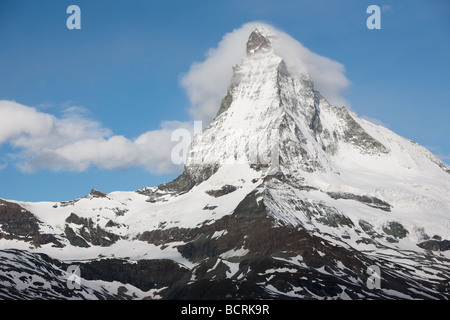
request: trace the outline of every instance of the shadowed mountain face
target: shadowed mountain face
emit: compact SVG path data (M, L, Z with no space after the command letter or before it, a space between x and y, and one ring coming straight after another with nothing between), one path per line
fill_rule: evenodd
M316 90L309 75L291 73L282 57L273 53L277 35L265 27L258 27L249 35L246 57L235 67L230 86L212 123L195 137L189 149L184 172L172 182L131 192L114 192L107 194L94 190L84 198L58 203L33 203L0 200L0 298L24 299L40 297L59 299L366 299L450 299L450 169L422 146L401 137L387 129L364 120L348 109L333 106ZM69 265L78 267L81 280L80 289L70 289L67 283Z

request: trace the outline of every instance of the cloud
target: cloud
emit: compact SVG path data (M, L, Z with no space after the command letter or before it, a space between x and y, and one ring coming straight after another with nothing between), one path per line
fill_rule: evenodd
M386 5L383 5L381 9L382 11L382 12L386 13L387 12L393 12L393 10L392 6L388 5L384 4Z
M85 118L83 109L78 107L66 109L61 118L12 101L0 101L0 144L8 143L19 152L12 157L18 161L17 166L24 172L30 173L43 169L49 169L55 171L65 170L79 172L87 170L91 166L96 166L102 169L124 169L136 166L140 166L153 173L163 174L176 172L180 168L171 161L171 151L176 142L171 141L172 132L179 128L191 129L189 123L174 121L163 122L159 129L146 132L134 139L130 139L119 135L113 135L112 131L104 127L98 122Z
M438 154L437 157L439 157L442 161L446 161L450 160L450 154Z
M276 35L274 46L274 52L284 59L291 74L299 75L305 72L314 80L315 86L330 103L338 106L349 105L347 100L343 96L344 90L350 85L350 81L345 77L345 69L343 65L331 59L319 55L304 47L301 43L282 31L262 22L250 22L224 36L216 48L212 48L207 51L205 60L193 64L187 73L182 76L181 85L185 88L191 103L190 114L193 119L200 120L207 124L214 118L220 105L221 100L226 94L232 75L232 67L240 62L246 56L246 43L250 34L256 27L261 25L271 29Z

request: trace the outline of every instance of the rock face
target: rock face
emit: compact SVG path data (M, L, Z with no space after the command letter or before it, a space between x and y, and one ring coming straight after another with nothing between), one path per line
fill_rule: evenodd
M270 34L270 30L265 29L267 28L259 27L251 33L247 42L246 49L247 55L251 55L257 52L262 51L267 51L272 50L272 47L271 42L269 39Z
M227 92L212 123L195 137L190 147L183 173L173 181L134 192L114 192L107 194L93 189L86 197L62 203L31 203L0 200L0 298L158 299L450 299L450 259L450 168L421 146L360 118L349 109L332 106L314 87L314 83L308 74L297 74L288 69L284 59L276 54L277 35L265 27L258 27L248 36L246 57L236 66ZM77 265L81 273L82 289L73 292L64 282L68 265ZM376 269L380 269L380 283L376 286L369 284Z
M89 247L88 241L93 245L100 246L109 246L115 242L120 239L120 236L110 232L108 232L101 228L97 225L95 225L91 218L82 218L78 217L75 213L71 213L69 217L66 220L65 234L70 243L75 246L85 247ZM77 225L79 235L67 224L73 224Z
M41 222L31 213L17 204L0 199L0 239L2 238L10 240L18 240L30 242L35 246L39 246L51 243L57 247L61 247L62 245L57 239L55 235L51 234L41 233L39 225Z

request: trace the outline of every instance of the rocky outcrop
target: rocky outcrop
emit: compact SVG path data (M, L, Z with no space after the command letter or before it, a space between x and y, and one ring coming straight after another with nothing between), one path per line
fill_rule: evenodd
M386 202L375 197L368 196L362 195L356 195L351 193L341 192L327 192L327 193L331 198L336 199L340 199L353 200L357 201L374 208L380 209L384 211L390 212L392 207L389 203Z
M254 54L255 53L261 50L268 50L272 49L272 46L270 41L267 36L266 31L267 33L266 29L261 32L262 27L255 29L250 35L247 42L246 49L248 55Z
M418 246L424 249L434 251L445 251L450 250L450 240L438 240L433 239L429 240L419 243Z
M82 218L73 213L72 212L66 220L65 233L66 237L72 245L82 247L90 247L89 243L96 246L109 246L114 243L122 237L107 231L103 229L92 221L92 219ZM73 224L78 225L76 233L68 224Z
M188 269L178 264L172 260L165 259L145 260L132 261L124 259L101 259L82 263L79 265L83 279L90 280L101 280L109 282L117 281L126 284L130 284L144 291L152 289L160 289L165 287L169 287L181 279L188 273Z
M61 242L52 234L41 234L39 225L40 221L30 212L17 204L0 199L0 238L13 239L30 242L35 246L39 246L50 243L57 247L62 247Z
M95 189L91 189L89 196L92 198L107 198L107 195L104 193Z
M345 128L346 128L343 136L343 140L351 144L360 149L364 152L370 154L384 154L389 153L389 150L381 143L366 132L355 120L351 115L349 110L346 108L341 108L339 109L335 109L337 114L346 124Z
M188 191L200 183L208 179L218 170L219 166L210 164L205 166L195 165L186 166L182 174L180 174L177 178L170 182L159 185L158 188L163 191L170 192L178 194L184 193Z
M215 190L210 190L204 191L211 196L216 197L216 198L233 192L237 190L237 187L236 187L232 185L223 185L221 189Z
M387 234L399 239L403 238L407 236L409 232L399 223L394 221L386 223L383 227L383 231Z

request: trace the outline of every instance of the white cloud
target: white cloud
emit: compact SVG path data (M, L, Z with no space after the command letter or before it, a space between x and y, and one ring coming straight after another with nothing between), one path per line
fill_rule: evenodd
M293 74L301 74L305 71L313 79L315 89L319 91L332 104L338 106L349 106L348 101L344 98L343 93L350 85L350 81L346 78L344 65L327 57L321 56L311 51L305 47L299 42L284 32L276 31L277 35L276 42L274 46L274 50L279 56L283 58L289 71Z
M384 4L386 5L383 5L381 9L383 13L384 12L393 12L393 10L392 6L388 5Z
M439 154L437 155L442 161L446 161L450 160L450 154L444 155L446 154Z
M276 35L274 46L274 51L285 60L288 70L293 74L300 74L306 71L315 83L315 89L320 91L325 98L332 104L340 106L349 104L341 94L350 85L350 81L344 76L345 69L343 65L335 61L317 54L306 48L299 42L287 34L265 23L259 22L250 22L224 36L216 48L209 49L203 62L194 63L186 74L181 78L181 84L186 90L191 103L190 113L193 118L208 123L214 118L220 105L221 100L226 94L232 75L232 67L240 62L246 53L246 43L251 32L258 26L262 25L271 29Z
M170 161L171 148L178 142L171 142L171 135L174 130L181 127L190 129L189 124L177 121L163 122L160 129L149 131L132 140L122 136L112 134L110 130L105 128L99 123L85 118L77 111L84 111L78 108L72 108L60 118L11 101L0 101L0 144L8 143L20 151L13 158L18 161L18 167L24 172L30 173L42 169L48 169L56 171L65 170L81 172L86 170L91 166L96 166L103 169L121 169L136 166L142 166L149 172L162 174L176 172L179 168Z

